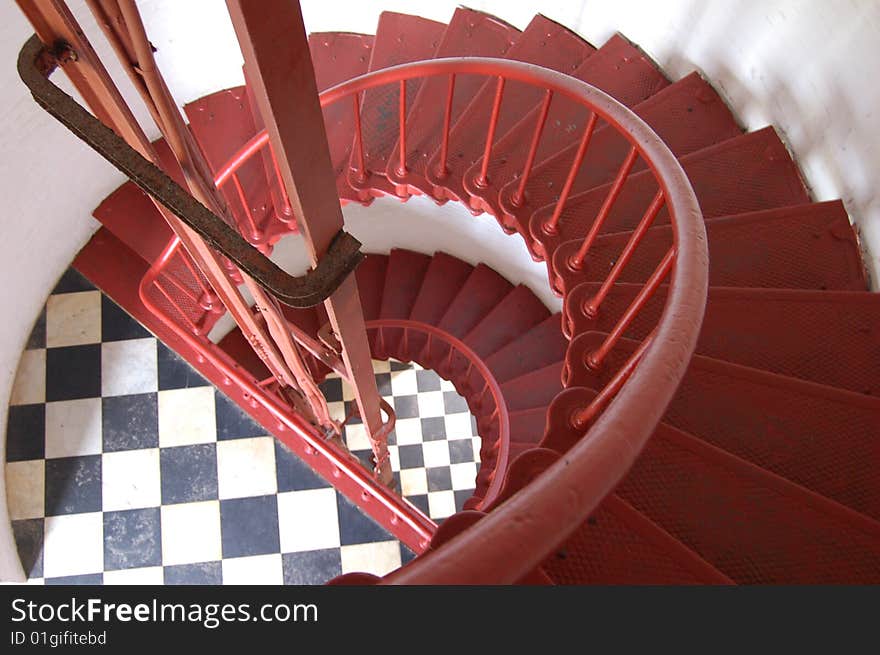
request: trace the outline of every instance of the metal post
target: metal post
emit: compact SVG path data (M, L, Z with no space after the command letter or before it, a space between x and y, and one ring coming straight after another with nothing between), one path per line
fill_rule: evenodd
M300 227L313 265L324 255L333 237L343 226L343 217L338 199L306 33L299 3L291 0L226 0L244 58L246 71L256 102L266 126L285 186ZM392 476L386 443L383 434L379 395L374 376L362 310L355 279L351 277L325 302L331 325L342 347L342 356L362 419L373 447L377 477L385 484L391 484Z

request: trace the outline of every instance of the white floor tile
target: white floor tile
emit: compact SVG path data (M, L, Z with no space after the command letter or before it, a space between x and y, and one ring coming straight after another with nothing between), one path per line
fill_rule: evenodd
M371 444L367 436L365 428L363 424L350 424L345 427L345 439L349 449L353 451L360 450L367 450L371 449Z
M229 558L222 560L222 578L223 584L236 585L283 585L283 577L281 553L246 557Z
M157 344L155 338L146 338L102 343L101 368L102 396L115 396L148 393L158 391Z
M49 296L46 306L46 339L47 347L60 347L98 343L101 339L101 292L96 291L81 292Z
M422 392L418 394L418 400L419 414L420 418L437 417L441 417L445 415L445 407L442 391L432 391L430 392Z
M158 566L156 567L148 567L109 571L104 572L103 579L105 585L164 585L164 574L163 567Z
M437 519L449 517L456 512L455 503L455 499L453 491L445 491L429 492L428 496L429 514L431 518Z
M473 437L473 431L471 423L471 415L467 412L462 413L448 414L444 416L444 420L447 439L451 440L469 438Z
M411 370L395 371L391 372L391 386L393 395L397 396L408 395L413 395L418 393L416 370Z
M214 387L207 386L184 389L167 390L158 392L158 414L160 447L166 447L210 443L216 441L215 404Z
M35 404L45 402L46 358L46 351L42 349L24 351L21 356L12 390L10 401L10 405Z
M446 440L423 442L422 447L425 467L430 468L449 466L450 462L449 446Z
M341 421L345 419L345 403L342 401L333 401L327 403L329 413L332 419L336 420Z
M275 451L272 437L257 437L218 442L216 447L217 457L219 499L225 499L274 494L277 492L277 478L275 462Z
M222 550L219 501L196 502L162 506L161 511L161 524L163 565L171 565L220 560L222 555Z
M44 557L44 577L57 577L84 574L99 573L103 570L103 516L101 512L96 512L49 517L45 518Z
M373 369L376 374L385 373L390 372L390 360L372 360Z
M10 462L6 464L6 479L7 501L11 520L38 518L43 517L45 512L45 460L29 460L31 461Z
M417 417L413 418L397 419L395 428L396 442L397 445L412 445L422 443L421 419Z
M112 511L161 506L161 485L159 448L106 453L102 455L102 494L104 511Z
M473 489L475 486L475 482L477 471L476 464L472 463L451 464L450 469L451 479L453 490Z
M380 576L385 575L401 566L399 542L395 541L378 542L344 546L340 550L342 573L365 572Z
M47 458L56 458L98 454L102 453L102 402L100 397L46 403L45 444L45 454Z
M278 504L280 543L282 552L295 552L336 547L340 545L339 529L335 490L331 488L289 492L278 494Z
M481 461L480 457L481 445L482 442L480 437L472 437L472 444L474 452L474 458L475 462L479 463Z
M416 468L414 469L405 469L400 471L401 493L405 496L421 495L427 493L427 476L424 468Z

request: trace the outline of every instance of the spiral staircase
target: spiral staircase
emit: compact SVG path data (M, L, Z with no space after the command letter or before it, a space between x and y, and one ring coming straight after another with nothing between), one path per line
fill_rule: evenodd
M422 555L387 577L387 582L659 583L880 583L880 296L869 292L858 243L842 202L813 202L785 145L772 127L745 134L713 87L696 72L675 82L620 34L597 48L540 14L522 32L485 13L459 8L447 25L405 14L383 13L374 34L313 33L308 40L323 112L340 201L367 204L384 196L460 202L476 215L486 211L548 269L548 285L565 300L563 312L552 314L526 286L512 284L491 268L430 249L370 253L355 273L373 358L414 361L450 380L467 400L482 437L481 465L473 498L439 527L387 490L376 490L368 472L319 441L298 439L259 396L271 374L239 328L212 344L207 337L224 311L208 301L209 287L150 200L130 182L115 190L93 213L103 226L75 261L76 266L373 516ZM265 253L297 227L251 89L248 85L208 95L184 107L189 125L244 236ZM325 309L285 309L291 328L310 347L305 363L316 382L334 369ZM602 110L601 96L591 108L564 91L591 84L642 119L632 128ZM679 201L664 162L652 156L664 144L681 165L700 208ZM703 228L708 241L707 298L700 332L700 248ZM155 144L168 172L180 180L181 170L162 141ZM367 574L339 581L376 583Z

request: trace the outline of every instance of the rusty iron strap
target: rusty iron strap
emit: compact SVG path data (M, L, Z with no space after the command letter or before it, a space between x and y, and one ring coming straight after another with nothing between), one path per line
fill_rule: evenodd
M25 43L18 56L18 73L38 104L129 178L139 187L166 207L214 248L231 260L269 292L286 305L299 308L315 306L328 298L364 258L359 241L342 229L336 234L328 250L315 268L301 276L291 276L247 242L228 224L205 207L155 165L131 147L113 131L95 118L72 98L48 79L58 64L77 56L63 41L47 48L35 34Z

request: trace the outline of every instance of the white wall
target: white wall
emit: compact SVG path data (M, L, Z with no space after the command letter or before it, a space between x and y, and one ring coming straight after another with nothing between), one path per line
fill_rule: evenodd
M880 135L875 114L880 106L880 4L872 0L552 0L541 2L473 0L468 5L494 13L522 29L537 10L574 29L598 46L617 29L637 43L675 79L698 67L726 96L748 129L774 123L785 134L817 199L843 198L861 232L875 286L880 272L880 202L872 191L880 176ZM35 106L17 77L14 64L19 47L32 32L13 2L0 4L0 116L0 182L4 204L0 258L6 283L0 286L0 306L7 308L0 343L0 451L5 447L6 406L17 361L31 325L55 280L96 227L89 213L122 177ZM139 0L161 68L180 103L241 82L240 57L222 0ZM308 29L372 32L379 12L385 8L447 21L457 4L455 0L302 0ZM80 0L69 2L101 54L110 53ZM6 531L5 487L0 483L0 553L8 551L10 536ZM388 228L364 239L391 238L405 208L395 208L384 216ZM526 262L514 265L513 277L537 284L533 268ZM374 209L346 211L354 224L383 213L379 202ZM413 207L439 225L442 210L421 202ZM14 566L0 557L0 577L14 577ZM135 97L114 65L110 68L130 99ZM507 257L518 257L519 242L510 239ZM474 244L484 232L485 223L475 220ZM138 116L146 122L146 113L134 102ZM468 229L462 213L455 224Z

